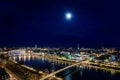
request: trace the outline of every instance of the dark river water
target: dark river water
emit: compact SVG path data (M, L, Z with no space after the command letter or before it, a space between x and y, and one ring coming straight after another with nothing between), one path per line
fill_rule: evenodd
M102 70L94 68L87 67L83 67L81 64L81 66L77 66L76 68L76 66L63 71L55 75L62 78L65 80L120 80L120 73L116 73L111 71ZM72 65L69 63L62 62L60 61L56 61L52 60L39 57L31 56L20 56L18 57L13 57L13 60L20 61L21 61L26 65L34 68L40 70L46 70L46 68L49 72L50 73L54 71L58 70L66 66Z

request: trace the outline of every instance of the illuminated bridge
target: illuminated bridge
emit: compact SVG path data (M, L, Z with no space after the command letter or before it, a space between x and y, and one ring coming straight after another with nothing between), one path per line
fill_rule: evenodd
M81 64L82 63L76 63L71 65L58 70L52 73L47 75L48 76L45 76L39 80L44 80L58 73L70 68Z

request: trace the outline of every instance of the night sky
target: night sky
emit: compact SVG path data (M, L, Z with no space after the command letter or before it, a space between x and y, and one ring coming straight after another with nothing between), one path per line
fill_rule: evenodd
M120 7L119 5L120 1L114 0L1 0L0 3L0 46L16 47L25 47L29 46L31 47L35 45L33 44L38 44L39 47L75 47L79 43L81 48L82 47L99 47L103 46L108 47L120 47ZM66 19L65 14L68 12L72 14L72 18L69 20Z

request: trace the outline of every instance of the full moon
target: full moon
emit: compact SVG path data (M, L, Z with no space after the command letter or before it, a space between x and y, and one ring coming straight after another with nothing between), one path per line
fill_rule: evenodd
M72 14L70 13L66 13L66 19L71 19L72 18Z

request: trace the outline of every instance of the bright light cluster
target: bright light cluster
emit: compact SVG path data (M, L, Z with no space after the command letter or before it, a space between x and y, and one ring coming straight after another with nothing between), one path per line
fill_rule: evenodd
M72 18L72 14L71 13L67 13L66 16L67 19L71 19Z

